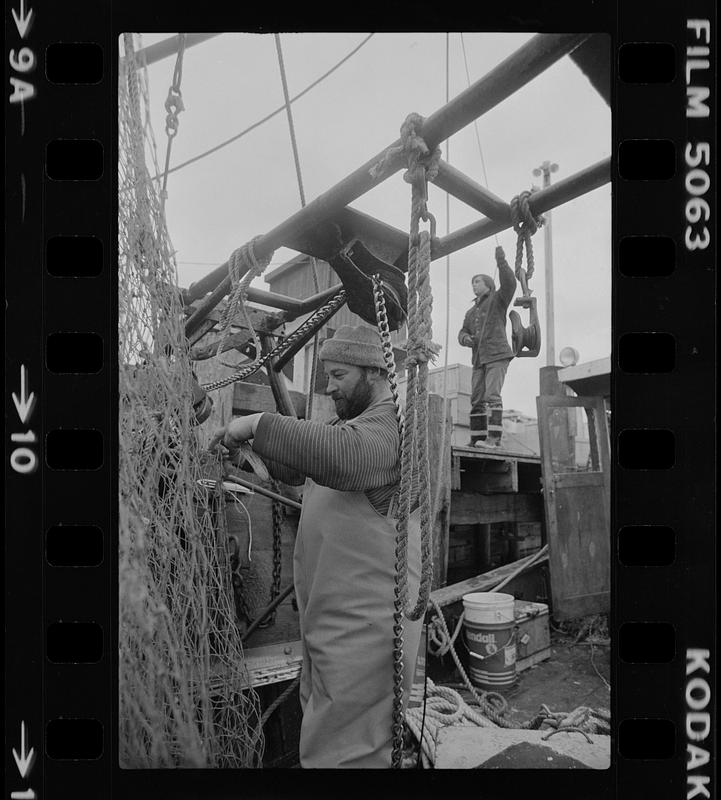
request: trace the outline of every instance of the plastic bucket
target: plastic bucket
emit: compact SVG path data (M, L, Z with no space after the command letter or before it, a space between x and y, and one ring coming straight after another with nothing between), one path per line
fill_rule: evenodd
M463 596L465 641L469 652L469 676L472 683L477 687L488 690L496 690L511 686L516 680L516 657L514 595L490 592L488 593L471 593Z

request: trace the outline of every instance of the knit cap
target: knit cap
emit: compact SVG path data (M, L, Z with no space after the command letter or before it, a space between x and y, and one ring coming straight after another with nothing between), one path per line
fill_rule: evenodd
M332 338L326 339L320 348L319 359L323 361L336 361L341 363L363 367L376 367L382 369L386 369L380 336L375 329L364 326L341 326Z

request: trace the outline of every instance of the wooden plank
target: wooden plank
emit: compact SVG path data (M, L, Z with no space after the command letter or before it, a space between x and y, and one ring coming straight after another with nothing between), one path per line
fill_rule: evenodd
M559 473L554 476L554 482L556 490L561 489L581 488L589 486L604 487L604 475L600 472L592 472L580 471L578 472Z
M462 460L468 459L486 461L496 461L513 460L523 463L534 463L538 464L541 460L540 456L529 455L528 453L518 453L501 448L497 448L493 450L489 450L459 445L453 445L453 455L458 457Z
M468 475L467 485L471 484L473 489L480 493L510 493L518 490L518 484L517 463L511 461L491 462L482 465L482 471L475 471Z
M456 455L453 455L451 469L452 469L451 486L452 491L459 491L461 488L461 480L460 457Z
M481 524L505 522L538 522L543 520L543 499L541 493L527 494L507 494L481 495L475 492L452 492L451 500L450 524L455 525Z
M449 586L442 587L432 592L431 597L441 608L460 601L465 593L490 591L502 580L519 568L533 559L535 554L520 560L504 565L490 571ZM531 569L548 562L547 554L537 559Z
M233 393L232 408L235 415L246 413L275 412L278 410L271 386L247 383L240 381L232 385ZM295 391L289 391L296 415L304 417L305 403L305 397L302 393Z
M216 357L218 353L218 347L222 342L221 353L234 349L242 351L245 346L252 343L252 334L247 329L241 332L230 334L223 341L221 337L216 337L209 341L209 336L201 343L197 344L191 348L190 355L190 359L194 361L201 361Z
M537 401L541 450L543 461L544 498L550 559L551 596L555 615L558 619L608 612L610 596L610 463L607 443L605 408L601 398L539 396ZM569 464L558 455L567 446L557 412L559 406L564 413L568 408L585 407L593 413L597 431L597 441L600 472L568 472ZM575 465L575 455L569 466Z
M246 308L250 321L256 331L263 332L272 332L286 321L286 314L281 311L275 311L271 312L259 309L248 305ZM219 322L227 304L224 302L220 304L207 315L206 320L215 323ZM237 327L246 328L245 321L241 314L236 314L232 321L232 325ZM185 307L184 311L186 315L192 314L196 307L201 301L197 301ZM193 340L196 342L198 337L194 335Z

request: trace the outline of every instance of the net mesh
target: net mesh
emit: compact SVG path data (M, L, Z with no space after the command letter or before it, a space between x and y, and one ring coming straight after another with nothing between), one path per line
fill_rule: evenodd
M119 77L119 587L119 754L122 767L248 767L260 765L264 746L258 696L249 684L234 607L223 492L219 483L202 484L202 479L220 479L220 465L203 453L194 429L191 364L183 329L183 311L177 288L176 264L157 190L146 167L146 157L157 162L148 111L147 76L137 63L132 35L126 33Z

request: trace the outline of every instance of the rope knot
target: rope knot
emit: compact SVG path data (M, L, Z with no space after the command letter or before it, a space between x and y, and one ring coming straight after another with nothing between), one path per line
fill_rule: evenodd
M534 216L530 208L529 199L534 192L525 190L513 198L510 203L510 209L513 228L517 233L527 233L532 236L537 232L538 228L542 226L545 221L542 215Z
M425 184L427 180L434 180L438 173L441 155L440 146L431 151L420 134L425 119L417 112L411 112L400 127L400 143L388 148L380 161L370 168L370 175L374 178L378 177L384 173L388 165L398 156L404 156L407 164L407 169L403 176L406 182L421 187L425 195Z
M423 363L434 362L440 351L440 345L428 339L406 344L407 346L407 353L405 361L405 366L414 366Z
M432 180L437 176L441 155L441 151L439 147L430 150L421 134L424 118L419 114L412 112L406 119L401 127L401 146L407 160L408 167L403 177L408 184L421 186L425 196L425 185L428 180Z
M524 190L510 201L510 211L513 228L517 235L517 245L515 263L515 273L517 278L521 280L524 246L526 251L528 266L525 279L529 280L534 273L534 258L531 238L544 223L546 219L541 215L534 216L531 210L529 200L533 192Z
M246 309L247 291L252 280L263 272L270 262L272 257L272 253L260 259L255 254L255 244L262 236L256 236L232 252L228 260L228 269L232 287L228 301L219 321L219 327L221 332L216 353L216 357L221 353L229 332L232 321L236 314L241 313L245 325L251 334L256 353L256 360L260 358L261 346ZM243 266L245 270L243 275Z

